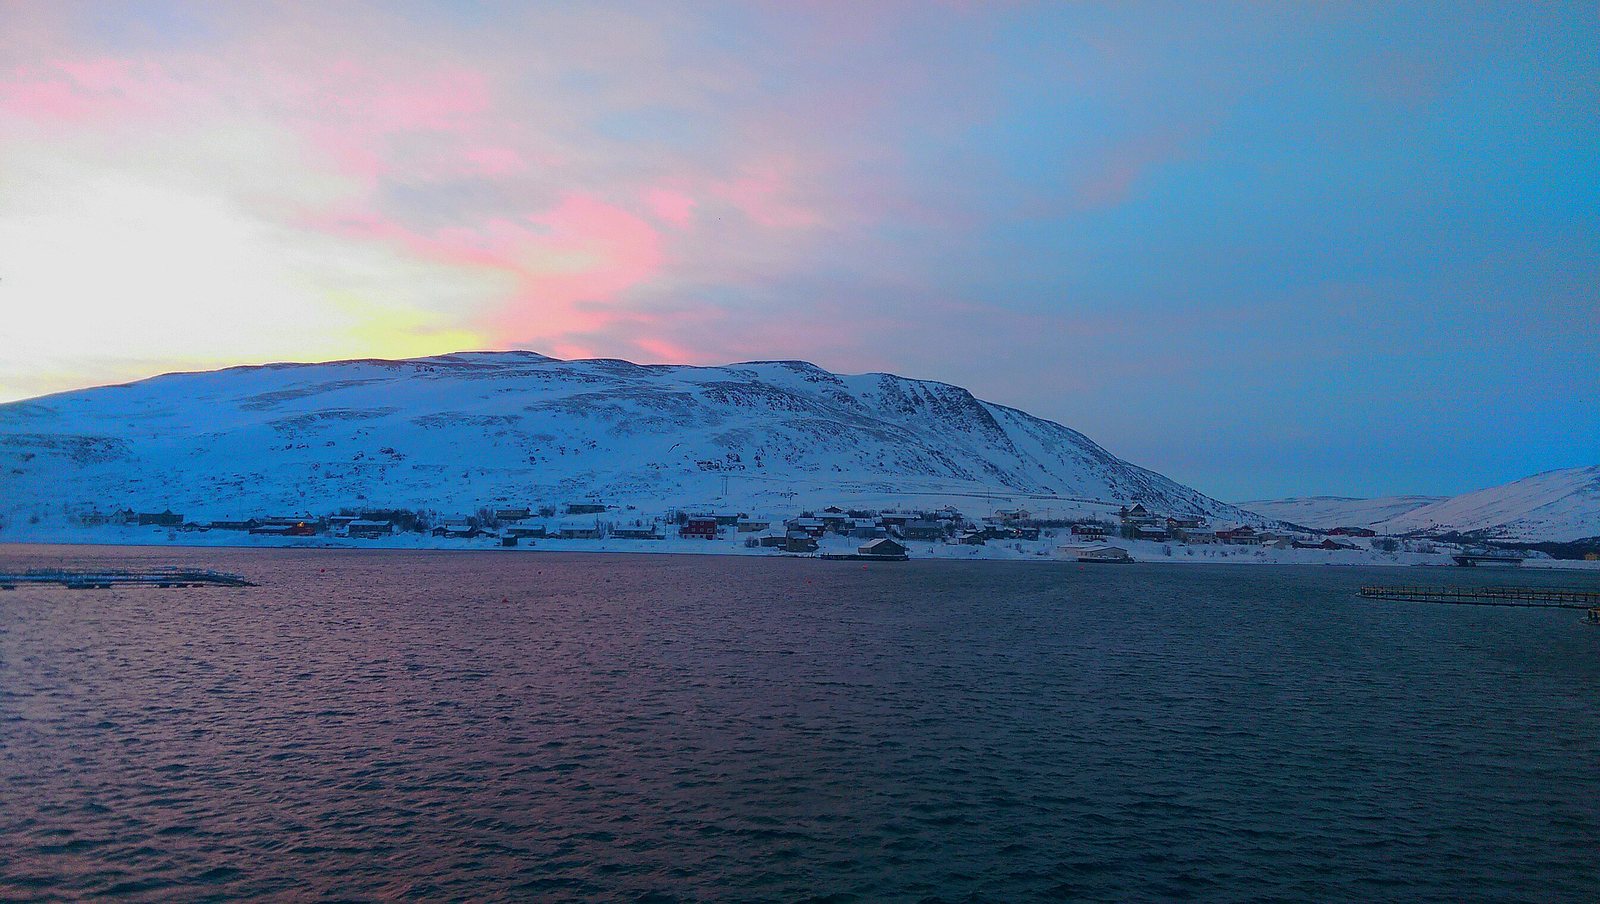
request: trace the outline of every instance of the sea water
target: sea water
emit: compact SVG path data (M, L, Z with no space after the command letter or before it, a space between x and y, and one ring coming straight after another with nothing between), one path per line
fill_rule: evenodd
M523 550L465 553L0 547L0 568L185 564L241 572L262 585L251 589L24 589L0 594L0 900L115 897L143 900L299 898L730 900L1600 900L1600 633L1571 612L1363 601L1361 583L1595 583L1594 576L1453 570L954 562L868 563L696 556L569 555Z

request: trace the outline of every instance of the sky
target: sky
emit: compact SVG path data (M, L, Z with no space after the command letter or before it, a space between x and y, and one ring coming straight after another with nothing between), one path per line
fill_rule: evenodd
M0 2L0 402L184 369L522 347L555 356L698 364L801 358L838 372L884 371L947 382L1078 429L1120 456L1230 501L1293 495L1453 494L1600 458L1600 6L1580 4L857 3L72 2Z

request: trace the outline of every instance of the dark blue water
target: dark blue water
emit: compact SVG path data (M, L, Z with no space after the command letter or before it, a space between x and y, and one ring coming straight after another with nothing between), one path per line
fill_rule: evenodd
M1352 594L1360 582L1477 581L1595 585L1592 576L1318 568L776 561L688 556L213 550L76 550L0 547L0 565L201 563L261 578L259 589L0 592L0 899L115 897L150 900L289 898L756 900L1600 900L1600 630L1579 625L1577 613L1365 602Z

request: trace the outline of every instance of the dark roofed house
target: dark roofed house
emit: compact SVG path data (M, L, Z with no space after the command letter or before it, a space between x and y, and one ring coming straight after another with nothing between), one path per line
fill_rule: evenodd
M891 539L881 538L872 540L858 547L858 555L888 558L907 558L907 548Z
M138 525L146 526L179 527L184 523L184 518L168 509L160 513L138 513Z
M1133 535L1135 539L1155 541L1164 541L1171 538L1171 534L1163 524L1138 524L1133 527Z
M255 527L250 529L249 533L259 535L292 536L314 536L317 532L317 525L313 522L302 520L274 519L268 519Z
M812 536L804 531L796 530L788 530L785 536L785 551L792 553L808 553L817 551L819 544Z
M346 527L347 536L351 538L366 539L375 539L382 536L392 535L395 527L391 521L363 520L352 520Z
M914 520L905 522L899 529L900 537L907 540L938 540L944 538L945 526L942 522L927 520Z

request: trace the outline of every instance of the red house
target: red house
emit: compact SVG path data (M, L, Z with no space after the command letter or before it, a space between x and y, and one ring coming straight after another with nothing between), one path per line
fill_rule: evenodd
M689 518L680 528L680 537L713 540L717 537L717 522L715 518L707 517Z

